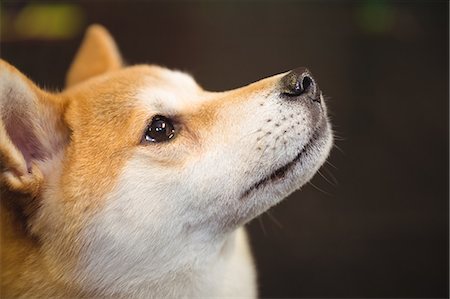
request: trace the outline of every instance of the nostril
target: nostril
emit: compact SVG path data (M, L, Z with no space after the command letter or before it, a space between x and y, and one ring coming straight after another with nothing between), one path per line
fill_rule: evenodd
M295 78L295 81L292 87L288 86L288 90L286 90L285 94L289 96L294 96L296 97L309 92L310 87L314 84L312 78L306 75L302 78Z
M308 91L309 88L313 83L312 79L309 76L305 76L302 81L303 91L303 92Z

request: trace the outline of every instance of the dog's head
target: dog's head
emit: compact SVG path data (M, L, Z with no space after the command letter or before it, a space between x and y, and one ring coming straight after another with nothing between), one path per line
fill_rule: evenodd
M76 261L91 274L109 267L150 268L165 267L170 272L174 257L180 263L191 263L194 252L207 255L209 247L228 233L265 211L308 181L326 159L332 143L332 135L322 94L316 81L307 69L302 68L270 77L241 88L224 92L209 92L202 89L188 74L152 65L124 67L113 41L102 27L94 26L89 30L68 74L67 87L62 93L49 93L40 89L4 61L0 65L0 127L1 189L8 194L29 194L23 205L34 207L27 210L29 231L42 241L43 251L62 262Z

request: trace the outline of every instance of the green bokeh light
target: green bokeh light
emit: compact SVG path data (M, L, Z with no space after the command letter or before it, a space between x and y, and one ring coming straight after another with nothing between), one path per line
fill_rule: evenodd
M393 8L389 5L387 1L379 0L369 0L363 2L358 8L356 14L357 23L362 30L367 33L373 33L380 34L389 32L392 29L394 21L394 12Z
M78 6L74 4L69 4L63 3L61 4L30 4L26 6L17 13L13 13L4 9L1 10L2 24L2 35L8 39L62 39L71 38L80 32L85 22L85 18L84 11Z

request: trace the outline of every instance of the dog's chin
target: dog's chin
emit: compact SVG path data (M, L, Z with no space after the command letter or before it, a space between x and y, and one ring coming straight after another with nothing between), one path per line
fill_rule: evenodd
M329 124L325 119L315 130L311 137L298 151L297 155L292 159L288 161L282 166L269 173L263 178L253 184L241 194L240 199L244 201L252 197L269 196L276 200L279 196L280 200L299 188L311 179L326 159L330 151L332 143L332 135Z

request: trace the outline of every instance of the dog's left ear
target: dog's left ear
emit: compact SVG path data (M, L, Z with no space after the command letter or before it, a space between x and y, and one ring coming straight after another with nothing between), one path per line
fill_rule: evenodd
M123 63L121 56L114 40L107 30L102 25L91 25L87 30L81 45L71 65L66 78L66 87L69 87L106 72L118 69L122 67Z
M54 155L63 150L69 139L70 130L66 125L64 119L64 112L68 104L65 99L46 92L38 87L13 66L0 59L0 192L4 189L29 195L33 197L37 196L45 179L43 170Z

